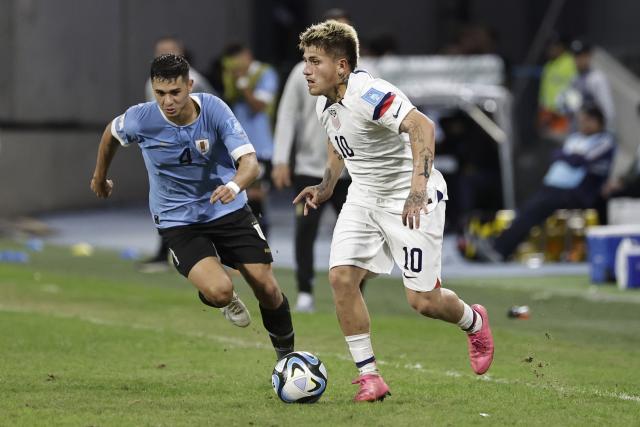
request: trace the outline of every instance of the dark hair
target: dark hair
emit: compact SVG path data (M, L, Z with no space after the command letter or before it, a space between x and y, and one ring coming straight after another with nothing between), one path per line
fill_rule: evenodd
M223 49L222 54L223 57L233 57L247 49L247 48L244 44L235 42L229 44Z
M599 122L601 126L605 126L605 118L602 110L596 103L590 102L591 103L586 103L582 106L580 110L585 114L590 117L595 119Z
M569 46L570 50L574 55L578 55L584 53L591 53L593 46L588 40L582 39L576 39L571 42Z
M174 80L181 76L186 82L189 78L189 69L190 69L188 61L182 56L178 56L173 54L166 54L156 57L152 62L150 72L150 79L158 79L168 81Z

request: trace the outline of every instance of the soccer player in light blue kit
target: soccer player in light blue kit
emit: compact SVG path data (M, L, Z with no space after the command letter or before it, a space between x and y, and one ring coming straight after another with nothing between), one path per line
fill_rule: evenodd
M160 234L167 241L175 268L197 288L201 301L208 306L220 308L227 319L237 326L246 327L250 322L249 311L235 293L232 282L222 264L238 269L252 289L259 303L263 321L279 358L293 351L294 335L288 302L273 274L271 251L256 219L247 206L246 188L256 179L259 169L255 151L243 129L227 105L217 97L205 93L191 94L193 81L189 79L189 64L183 57L170 54L157 57L152 63L150 75L156 100L131 107L107 126L101 138L91 189L101 198L109 197L113 189L113 182L107 178L108 169L119 145L137 144L142 152L150 183L149 204L153 220Z

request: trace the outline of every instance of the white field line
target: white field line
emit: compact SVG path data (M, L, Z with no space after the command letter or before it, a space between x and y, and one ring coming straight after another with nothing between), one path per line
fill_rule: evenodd
M558 385L550 383L534 383L525 381L511 380L504 378L497 378L487 374L479 376L463 373L453 370L444 371L424 368L420 363L404 363L390 362L378 359L377 362L381 365L387 365L395 368L421 372L433 376L444 376L458 378L476 379L482 381L500 384L515 385L523 385L527 387L539 389L550 389L561 395L568 393L590 395L640 403L640 395L636 395L593 389ZM194 331L181 331L173 330L135 323L123 323L105 319L77 314L65 314L54 312L31 310L27 308L8 306L0 304L0 311L9 312L46 315L59 318L70 319L77 319L97 325L131 328L132 329L164 333L167 332L190 337L207 339L231 346L233 348L254 348L270 350L272 346L258 342L252 342L239 338ZM342 353L322 352L317 352L318 355L326 355L337 359L351 362L351 358Z

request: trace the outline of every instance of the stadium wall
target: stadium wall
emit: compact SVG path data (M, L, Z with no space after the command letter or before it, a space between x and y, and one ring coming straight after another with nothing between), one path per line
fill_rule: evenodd
M29 214L47 211L105 206L105 201L97 199L89 187L97 151L97 143L102 132L94 131L65 131L38 130L34 131L0 131L0 184L0 217L6 217ZM147 177L142 158L137 147L120 148L112 166L109 176L114 180L115 186L113 195L107 204L131 203L146 204L148 190Z
M169 0L55 0L1 0L0 27L0 56L7 59L0 69L0 216L31 214L45 211L105 206L88 190L100 136L106 123L129 106L143 101L145 82L155 39L171 34L182 39L194 58L196 68L203 70L229 41L250 42L250 0L187 0L180 2ZM139 149L120 149L110 175L116 179L116 188L111 203L146 203L147 179Z

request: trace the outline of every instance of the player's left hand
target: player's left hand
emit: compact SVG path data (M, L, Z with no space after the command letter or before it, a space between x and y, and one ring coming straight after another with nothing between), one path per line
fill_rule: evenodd
M220 200L223 204L227 204L231 202L236 198L237 194L234 190L229 187L225 185L220 185L214 190L210 199L210 203L213 204Z
M411 229L420 229L420 216L422 211L427 212L427 197L426 192L411 192L407 198L403 209L402 218L403 225L407 226Z

